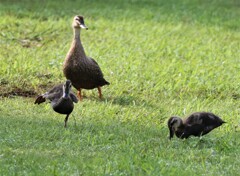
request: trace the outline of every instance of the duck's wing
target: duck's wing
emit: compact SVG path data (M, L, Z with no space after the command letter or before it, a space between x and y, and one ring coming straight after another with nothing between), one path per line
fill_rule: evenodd
M99 65L98 64L93 58L89 57L88 58L91 62L91 66L90 67L92 70L92 72L99 76L103 77L103 74Z
M90 57L88 57L93 63L99 67L98 63L92 58Z
M99 81L100 86L105 85L109 85L110 83L104 79L104 76L99 65L98 64L93 58L89 57L88 58L91 62L92 63L90 67L88 68L91 69L90 74L91 72L91 76L92 78L97 80L98 83Z

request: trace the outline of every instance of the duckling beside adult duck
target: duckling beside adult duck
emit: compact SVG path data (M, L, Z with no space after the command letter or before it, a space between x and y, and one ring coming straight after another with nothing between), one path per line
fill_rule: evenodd
M99 98L102 98L101 86L107 85L111 84L109 82L104 79L103 74L97 62L92 58L86 56L84 49L82 45L80 37L80 33L81 29L89 29L85 26L84 22L84 18L81 16L75 16L72 25L74 33L74 37L69 51L65 59L63 66L63 72L66 78L70 80L71 80L72 84L78 91L78 96L80 100L82 100L81 89L91 89L98 88Z
M168 126L170 134L169 139L173 138L174 134L179 138L184 139L182 138L187 138L192 135L194 136L198 136L199 137L208 133L214 129L220 126L224 123L226 123L219 117L212 113L208 112L196 112L192 114L184 120L183 120L180 118L175 116L171 117L168 121Z
M62 114L66 114L66 117L64 121L65 122L64 127L66 128L69 115L71 114L74 108L74 106L73 102L77 104L78 100L76 96L71 92L71 81L68 80L64 83L66 84L61 84L54 87L48 92L37 97L34 104L40 104L46 101L46 99L50 100L51 104L52 107L55 112Z

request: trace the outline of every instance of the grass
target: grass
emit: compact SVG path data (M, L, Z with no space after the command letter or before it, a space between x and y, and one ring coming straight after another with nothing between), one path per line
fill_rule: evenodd
M0 4L0 65L0 112L1 116L0 131L0 175L163 175L239 175L240 117L240 82L239 43L240 35L239 2L235 0L226 1L222 0L185 0L181 1L173 0L167 2L154 0L147 1L141 0L123 1L64 1L60 3L56 1L33 2L28 0L22 1L13 1L2 0ZM77 14L85 15L85 23L89 27L89 31L82 31L82 40L87 54L97 60L103 70L105 77L112 85L103 87L104 100L97 100L97 90L89 91L84 91L87 97L83 102L77 104L69 120L68 128L64 130L63 125L64 116L54 113L48 104L38 106L33 104L36 95L44 92L52 86L65 80L62 73L62 63L71 43L72 35L71 23L72 17ZM168 130L166 124L167 119L172 115L186 116L195 111L210 111L220 116L228 122L208 135L201 138L192 138L188 140L168 140ZM22 95L30 97L20 97L15 95Z

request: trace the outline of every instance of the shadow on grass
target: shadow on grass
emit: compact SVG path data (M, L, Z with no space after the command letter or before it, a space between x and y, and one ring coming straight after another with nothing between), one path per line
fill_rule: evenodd
M4 91L0 89L1 90L0 97L4 97L11 98L18 96L23 97L34 97L38 95L34 90L25 90L18 88L12 88L12 90L8 91Z
M140 105L139 102L140 102L139 99L133 96L123 95L114 97L110 98L107 98L107 101L109 101L113 103L113 104L117 104L122 106L135 105Z
M89 100L96 102L100 102L113 104L123 106L141 106L146 107L157 108L152 104L142 99L137 98L136 96L132 96L130 95L124 94L117 96L113 96L103 95L103 98L100 99L96 93L96 89L92 89L92 92L88 90L83 89L82 93L83 99L82 101ZM76 95L77 93L76 89L73 89L73 91Z
M60 84L61 83L56 84L50 83L46 84L42 84L38 86L38 88L40 91L41 92L36 92L36 90L34 88L26 86L24 87L9 87L4 85L0 87L0 97L5 97L9 98L18 97L36 97L36 96L46 92L50 90L53 86Z
M154 105L149 102L146 101L142 99L140 99L134 96L126 95L119 95L121 96L110 97L106 97L104 101L110 102L110 103L122 106L140 106L144 107L157 108Z

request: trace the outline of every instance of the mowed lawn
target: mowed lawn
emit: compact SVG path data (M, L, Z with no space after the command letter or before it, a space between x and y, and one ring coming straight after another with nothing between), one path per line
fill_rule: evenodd
M240 174L240 20L240 3L236 0L166 0L107 0L55 1L0 0L0 121L0 175L138 175L218 175L235 176ZM63 127L65 116L55 113L48 103L34 106L34 101L37 95L45 92L54 85L65 81L62 71L62 64L70 46L73 34L71 27L72 20L75 15L83 15L89 30L81 31L81 38L87 55L95 58L101 67L105 77L111 84L102 88L104 99L99 100L97 90L84 91L85 95L83 101L76 104L73 112L70 116L67 129ZM171 142L168 138L168 129L166 124L169 117L175 114L184 117L196 111L210 111L221 117L227 123L201 138L192 137L187 140L182 140L175 137Z

